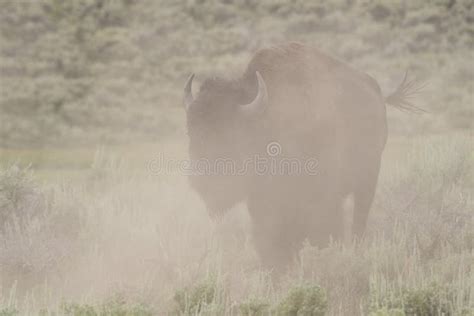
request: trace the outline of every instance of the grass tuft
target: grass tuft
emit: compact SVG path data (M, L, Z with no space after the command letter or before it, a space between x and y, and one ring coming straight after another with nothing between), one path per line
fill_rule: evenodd
M321 316L326 315L328 308L328 304L325 291L319 285L299 285L301 286L296 286L290 289L287 295L277 307L276 312L277 315L302 316Z

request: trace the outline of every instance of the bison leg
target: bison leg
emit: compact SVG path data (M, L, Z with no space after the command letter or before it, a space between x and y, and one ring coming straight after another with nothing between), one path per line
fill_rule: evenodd
M329 194L328 197L322 198L319 201L315 202L316 210L312 207L311 211L312 215L308 217L313 219L307 224L311 226L308 228L309 236L311 244L320 247L328 247L330 240L338 241L342 240L344 224L342 199L339 195Z
M252 231L255 247L263 265L268 268L272 269L278 273L283 272L293 261L302 243L301 233L301 229L290 224L291 222L287 217L293 213L291 211L275 203L267 203L269 199L258 200L260 201L249 200L248 205L249 212L252 219Z
M354 207L353 218L352 233L356 238L360 238L364 235L369 212L373 201L380 167L380 156L376 159L372 160L373 164L364 166L367 166L358 170L355 180L357 184L354 190Z
M285 237L285 231L279 233L277 230L271 231L263 231L259 228L254 229L253 236L255 244L256 250L264 267L272 269L278 273L284 272L287 267L291 264L295 257L298 249L293 243L294 240Z

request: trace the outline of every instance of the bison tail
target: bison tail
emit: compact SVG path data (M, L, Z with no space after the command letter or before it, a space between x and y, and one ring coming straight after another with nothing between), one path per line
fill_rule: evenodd
M415 79L411 80L407 80L408 78L408 71L407 71L402 82L396 90L385 98L385 102L390 105L400 110L419 114L427 111L414 105L410 100L412 98L419 93L425 88L426 84L420 82Z

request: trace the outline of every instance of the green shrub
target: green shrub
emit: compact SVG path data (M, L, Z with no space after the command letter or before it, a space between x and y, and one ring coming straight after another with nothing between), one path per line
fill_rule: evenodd
M61 307L61 311L63 315L68 316L149 316L153 315L152 310L148 307L142 304L132 305L126 304L125 302L121 301L114 300L114 301L96 306L87 304L66 303Z
M404 289L398 293L392 293L374 304L372 309L370 315L395 315L418 316L452 315L454 302L453 296L449 288L433 283L428 286L419 288Z
M217 297L218 295L216 282L214 278L211 278L203 282L192 287L187 287L183 289L176 291L174 298L176 305L174 312L175 315L193 315L219 309L219 305L217 302Z
M435 285L425 289L418 289L408 290L403 294L404 306L405 315L429 316L430 315L450 315L450 306L446 296L446 289Z
M16 309L12 308L4 308L0 309L0 316L14 316L18 315L18 311Z
M0 168L0 241L0 265L2 272L2 287L9 288L16 283L40 282L46 278L56 275L74 261L84 248L85 242L89 237L85 237L82 230L85 222L85 217L81 207L82 203L70 192L49 190L39 184L35 179L29 168L24 168L14 165L4 169Z
M262 316L269 315L270 311L270 305L268 302L258 299L253 298L241 304L240 303L239 309L242 316Z
M16 165L12 165L5 168L0 168L0 233L9 225L17 224L23 226L27 220L41 216L44 212L46 208L46 200L44 196L40 191L34 182L29 168L21 168Z
M328 308L327 298L323 289L316 285L302 285L294 287L289 290L288 294L277 307L276 311L277 315L312 316L326 315Z
M399 309L397 308L393 309L389 309L385 307L372 311L369 315L372 316L405 316L403 309Z

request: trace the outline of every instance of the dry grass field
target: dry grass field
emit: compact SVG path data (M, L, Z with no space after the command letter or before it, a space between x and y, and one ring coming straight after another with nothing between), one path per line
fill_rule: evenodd
M248 216L244 207L236 207L219 223L210 220L202 203L179 172L158 175L150 171L147 164L164 148L176 158L185 157L185 150L173 144L102 148L96 150L52 151L7 152L10 157L19 158L16 164L4 162L0 180L2 208L1 253L2 298L3 312L7 316L15 312L76 315L196 315L292 315L292 310L322 310L300 315L352 315L357 313L379 315L470 315L474 302L474 255L472 141L468 135L454 134L410 139L391 139L387 146L380 182L368 227L370 232L364 242L356 243L349 241L322 250L306 245L289 272L276 281L261 267L250 240Z

